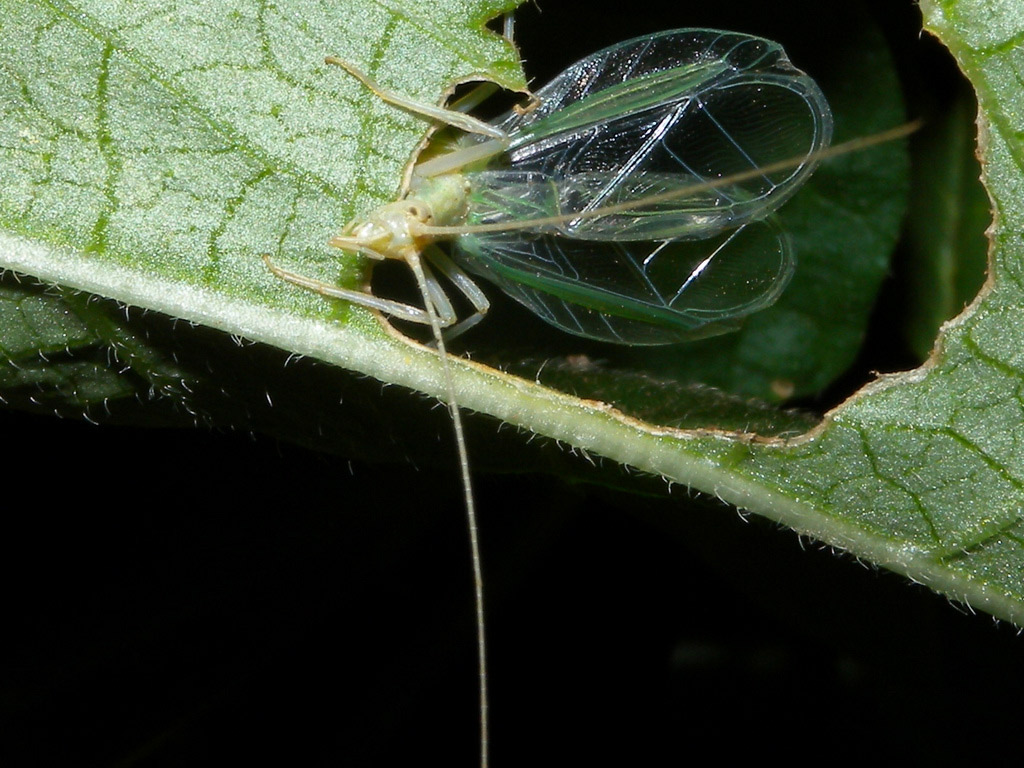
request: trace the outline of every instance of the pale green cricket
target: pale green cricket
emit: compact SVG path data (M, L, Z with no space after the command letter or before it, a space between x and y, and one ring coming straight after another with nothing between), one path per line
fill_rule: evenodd
M670 31L625 41L582 59L537 92L534 109L512 111L491 126L463 113L413 102L388 92L347 63L332 58L386 100L468 132L455 151L416 165L406 197L350 224L331 244L378 259L420 260L429 298L443 328L455 328L457 317L434 270L448 278L470 301L477 313L458 327L460 332L480 319L490 304L469 273L486 278L553 326L581 336L625 344L665 344L732 330L743 317L773 304L787 284L796 263L787 237L769 218L808 178L831 137L832 116L824 96L812 79L792 65L778 43L745 34L700 29ZM274 267L277 276L321 293L375 309L400 319L428 324L427 310L317 281ZM442 239L454 241L450 257L432 244Z
M489 124L458 111L416 102L385 90L352 65L330 57L389 103L465 131L455 150L415 165L406 196L349 224L331 244L372 258L404 260L414 272L425 304L418 307L325 283L278 267L264 257L275 275L299 286L401 319L431 326L443 364L463 480L475 581L480 684L481 766L488 764L488 707L482 577L467 450L444 342L482 319L490 303L470 274L484 277L553 326L579 336L626 344L660 344L678 342L731 330L746 316L773 304L787 284L796 266L788 237L770 218L809 176L831 139L832 114L815 81L792 65L779 44L747 34L684 28L625 41L580 60L536 93L532 104ZM471 302L476 314L460 322L434 269L449 280ZM450 256L437 247L436 240L453 240Z

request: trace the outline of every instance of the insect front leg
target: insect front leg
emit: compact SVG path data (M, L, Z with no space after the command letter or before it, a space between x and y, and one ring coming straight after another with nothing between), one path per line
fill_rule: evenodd
M264 253L263 259L270 271L278 278L329 298L341 299L356 305L379 311L392 317L424 325L430 325L431 321L425 309L382 298L360 291L344 288L282 268L273 263L269 255ZM456 318L452 307L445 296L444 303L446 307L436 307L440 326L445 328L455 323Z

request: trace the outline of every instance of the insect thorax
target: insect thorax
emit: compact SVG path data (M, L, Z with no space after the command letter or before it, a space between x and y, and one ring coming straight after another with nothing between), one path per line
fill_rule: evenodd
M429 209L430 220L426 222L437 226L457 226L465 222L470 183L466 176L460 173L446 173L437 176L425 177L414 175L409 193L404 202L417 204Z

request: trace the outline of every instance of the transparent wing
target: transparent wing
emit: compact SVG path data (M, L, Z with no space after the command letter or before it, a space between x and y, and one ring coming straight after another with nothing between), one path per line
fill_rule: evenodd
M610 206L620 206L615 211L560 224L560 233L579 239L606 240L704 237L770 214L795 191L815 166L814 154L830 142L832 115L821 91L808 76L791 65L779 44L753 36L709 30L676 30L620 43L579 61L537 92L542 105L525 115L511 114L499 123L513 138L505 159L510 170L549 178L558 191L557 208L563 213L598 212ZM722 184L715 181L793 158L794 164L784 169ZM640 201L666 191L657 204L645 206ZM478 183L489 188L497 186L484 175ZM691 193L693 185L710 183Z
M462 236L457 243L456 258L467 271L483 276L552 325L573 334L604 341L633 344L666 344L712 335L734 329L743 317L771 305L783 291L793 272L794 262L788 239L772 220L753 222L733 231L700 241L670 240L655 242L588 242L545 233Z

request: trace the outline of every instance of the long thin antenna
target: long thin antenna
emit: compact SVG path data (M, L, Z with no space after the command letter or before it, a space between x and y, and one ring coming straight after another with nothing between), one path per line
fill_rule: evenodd
M454 226L418 225L415 231L417 235L441 238L461 235L520 230L534 230L538 228L570 223L580 219L591 219L628 211L632 211L688 196L695 193L712 190L724 185L730 185L757 178L767 174L798 167L809 161L819 162L908 136L920 128L924 121L919 119L875 134L850 140L822 150L809 156L805 155L796 156L719 178L625 202L612 204L598 208L558 215L526 219L519 221L504 221L485 224Z
M460 409L457 400L448 356L436 311L428 292L426 276L418 252L410 255L406 260L413 272L424 302L442 366L442 372L447 392L448 406L453 424L462 481L474 579L479 685L480 745L480 768L488 768L489 737L488 716L488 701L483 581L477 521L467 449Z

